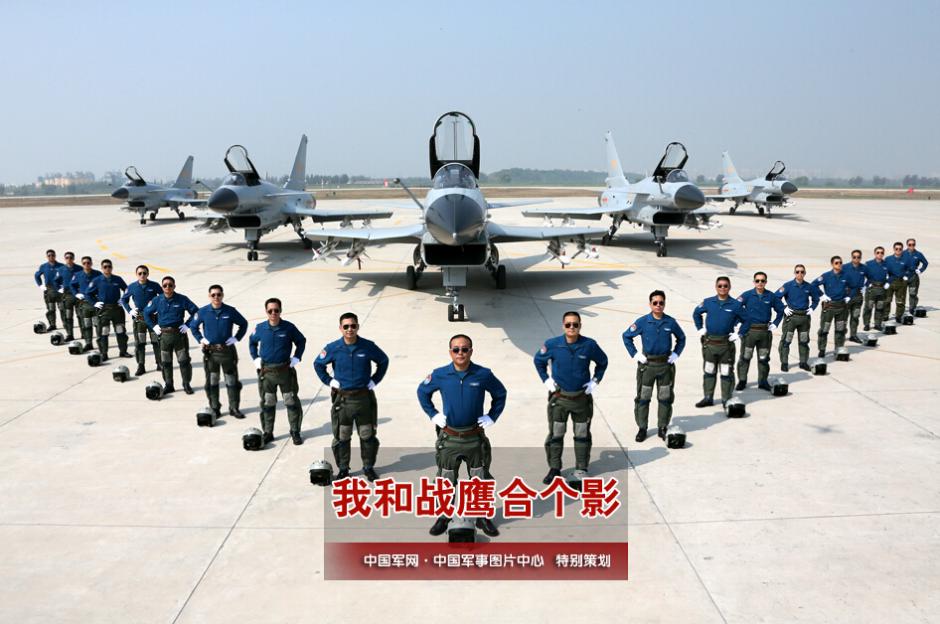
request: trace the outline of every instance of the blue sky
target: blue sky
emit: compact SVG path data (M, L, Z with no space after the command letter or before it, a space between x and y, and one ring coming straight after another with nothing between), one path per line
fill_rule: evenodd
M90 170L97 174L135 163L147 177L172 178L188 154L195 155L197 176L220 176L224 151L231 143L243 143L262 172L287 173L301 133L309 135L308 172L342 172L384 176L426 174L427 139L436 116L450 109L466 111L475 121L481 138L483 171L509 167L603 169L603 132L613 130L625 169L640 172L653 168L667 142L679 139L690 149L689 172L716 175L722 150L729 149L742 174L763 174L775 159L785 160L793 173L837 175L940 175L939 45L934 32L940 17L940 2L651 3L633 6L623 2L315 3L163 2L159 3L5 2L0 37L4 86L0 104L0 182L23 183L49 171Z

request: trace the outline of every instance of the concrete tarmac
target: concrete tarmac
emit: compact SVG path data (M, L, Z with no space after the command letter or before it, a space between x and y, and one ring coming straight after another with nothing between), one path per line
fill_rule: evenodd
M851 362L831 362L825 378L795 370L780 375L775 340L772 371L790 382L790 395L776 399L755 389L756 361L744 399L749 417L728 421L719 408L695 409L702 385L700 349L691 319L693 306L712 293L716 275L730 275L735 295L751 287L752 272L766 270L773 289L791 277L794 262L806 263L811 279L828 269L829 256L859 247L869 259L873 247L914 236L929 260L940 255L940 202L799 199L769 220L743 208L712 231L671 231L668 258L657 258L649 235L627 227L596 261L579 259L564 271L548 260L541 243L501 245L509 287L499 292L483 270L473 272L463 298L471 321L448 324L439 273L425 273L418 291L408 291L404 270L413 252L406 244L370 248L361 269L313 261L288 227L262 239L260 262L248 263L239 233L201 234L169 214L140 227L134 215L109 206L5 208L0 236L0 282L4 295L0 334L0 544L0 622L257 622L424 621L450 614L493 622L547 621L568 622L923 622L940 620L940 488L935 477L940 466L940 272L925 272L920 299L930 315L870 349L851 344ZM606 350L612 362L595 398L594 446L621 448L629 460L629 582L324 582L323 489L309 485L306 466L330 445L328 392L314 375L311 364L324 344L338 338L337 316L348 309L359 314L362 335L376 341L392 357L388 375L378 389L381 448L422 446L432 435L431 426L416 402L415 387L432 368L448 363L448 336L463 331L475 340L474 361L492 368L509 389L507 410L488 434L494 446L494 472L498 472L501 447L541 447L545 436L545 393L530 362L545 338L561 333L561 314L570 308L582 312L585 332ZM200 353L193 347L195 396L178 392L157 403L144 400L145 383L158 377L148 351L148 374L121 385L111 381L111 365L94 369L32 332L32 323L44 318L41 294L31 281L47 247L114 260L115 272L131 282L136 264L150 264L154 280L172 273L181 292L203 306L210 283L224 284L227 300L255 324L263 319L263 300L274 295L284 300L284 318L297 324L308 340L300 377L306 444L291 445L283 405L279 405L275 445L250 454L240 447L241 432L258 421L256 382L245 340L239 346L245 421L225 417L216 428L196 428L195 412L205 404ZM690 340L678 364L675 418L688 432L688 448L669 451L657 437L634 443L635 366L626 356L620 333L647 310L647 294L657 287L667 291L667 313L678 319ZM498 222L536 225L513 208L492 213ZM555 199L555 206L593 206L594 197ZM383 224L404 224L417 216L406 208ZM361 209L369 201L335 201ZM515 526L507 526L501 539L512 540ZM354 447L353 474L361 467Z

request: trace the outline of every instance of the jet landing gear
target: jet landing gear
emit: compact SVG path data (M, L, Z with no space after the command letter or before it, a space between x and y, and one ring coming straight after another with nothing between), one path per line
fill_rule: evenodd
M259 259L258 248L258 241L249 241L249 250L247 253L247 259L250 263L252 261L256 261Z
M413 251L413 265L409 265L406 269L407 282L409 290L416 290L418 281L423 273L427 266L424 262L421 256L421 248L418 244Z
M657 245L657 257L667 257L667 248L666 241L663 237L663 239L657 239L653 242Z
M602 237L601 244L606 246L612 241L622 221L622 218L615 218L613 222L609 229L608 233Z
M494 279L497 290L503 290L506 288L507 278L506 276L507 272L505 265L499 264L499 254L495 245L491 245L489 258L486 263L485 267Z
M149 220L151 221L155 221L156 217L156 212L151 212L149 216Z
M172 209L177 215L179 220L185 220L185 214L177 207Z
M452 302L448 307L448 321L450 322L467 320L466 312L464 305L459 303L459 289L466 286L467 280L468 267L464 266L442 268L444 288L446 296L450 297Z

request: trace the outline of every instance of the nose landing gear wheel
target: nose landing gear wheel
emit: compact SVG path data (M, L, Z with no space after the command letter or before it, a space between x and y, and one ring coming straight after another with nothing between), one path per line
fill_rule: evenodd
M667 252L666 243L663 241L657 241L657 257L667 257Z
M185 212L184 214L181 210L179 213L178 211L178 216L179 220L185 220Z
M247 260L250 261L257 261L258 259L258 252L255 250L249 250L247 254Z
M409 290L415 290L417 287L417 279L418 279L416 270L414 266L409 265L406 269L407 284Z
M146 219L143 217L141 217L140 222L141 226L142 225L146 224Z
M151 212L149 216L150 221L155 221L156 216L156 212Z

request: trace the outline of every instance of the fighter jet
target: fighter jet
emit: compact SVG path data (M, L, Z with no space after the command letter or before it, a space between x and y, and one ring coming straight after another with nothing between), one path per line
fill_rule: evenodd
M283 225L291 225L307 250L314 246L310 240L304 237L303 219L309 217L316 223L339 221L346 228L355 220L362 220L367 224L371 219L388 218L393 213L386 211L363 211L357 212L317 209L315 196L304 190L307 138L304 134L300 142L290 176L283 188L263 180L248 155L246 148L240 145L232 145L226 152L224 161L230 173L208 199L209 214L201 216L223 224L230 228L243 230L248 249L247 260L258 261L258 247L261 236ZM216 225L209 224L210 229L217 229Z
M306 232L308 238L324 242L315 252L315 258L323 259L343 254L343 265L361 258L367 243L414 242L413 263L406 270L409 289L415 289L422 274L429 267L440 268L443 274L443 285L451 302L448 308L448 321L467 320L465 307L459 300L459 290L465 286L470 268L480 266L490 273L498 289L506 288L506 266L500 264L496 243L528 241L548 241L547 254L565 267L576 256L596 257L596 253L588 244L588 238L601 236L606 231L601 228L510 226L490 222L490 209L522 205L533 202L490 203L486 201L478 183L480 164L480 142L473 122L465 113L453 111L444 114L436 121L429 143L430 171L432 186L422 203L398 178L394 182L401 185L421 211L421 223L390 228L328 229ZM576 242L578 252L569 257L565 250L564 241ZM339 243L350 243L344 254L338 250Z
M722 152L722 165L724 177L718 195L707 196L707 200L720 202L726 200L733 200L734 204L729 211L733 215L742 203L750 202L754 204L759 214L764 215L766 209L766 217L771 219L771 207L783 206L788 203L789 195L797 192L798 188L783 175L786 167L782 161L777 160L764 178L757 178L745 181L739 176L728 152Z
M145 214L149 212L151 221L155 220L158 210L162 207L169 207L175 212L180 220L185 219L185 214L180 210L180 206L185 205L197 206L205 205L206 200L197 199L197 193L192 187L193 156L189 155L186 160L175 183L170 187L147 183L134 166L126 167L124 174L129 180L124 185L114 191L111 196L117 199L127 200L127 204L124 209L139 212L141 225L146 223Z
M631 184L625 178L611 132L607 131L605 137L608 169L607 188L599 195L597 208L542 208L523 211L526 216L543 218L549 224L554 217L562 218L566 224L575 219L599 220L605 215L611 215L613 222L603 240L605 244L611 240L624 220L630 222L650 232L657 247L657 256L667 256L666 239L670 225L704 229L717 226L709 220L718 211L705 205L705 196L682 168L689 157L685 147L679 142L669 143L652 176Z

